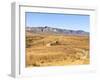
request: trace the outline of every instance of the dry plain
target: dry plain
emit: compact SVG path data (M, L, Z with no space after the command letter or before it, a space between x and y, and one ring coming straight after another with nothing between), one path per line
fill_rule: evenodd
M36 34L26 33L26 67L31 67L48 66L57 66L74 65L78 65L89 64L89 36L84 36L68 35L63 35L47 34Z

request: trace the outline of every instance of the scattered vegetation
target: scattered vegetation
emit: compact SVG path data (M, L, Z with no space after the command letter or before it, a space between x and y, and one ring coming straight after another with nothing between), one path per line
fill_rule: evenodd
M64 35L42 35L44 34L40 35L40 34L37 35L33 34L35 35L26 36L26 65L27 67L32 66L37 66L35 67L44 66L57 66L79 64L89 64L89 37L87 36L80 36Z

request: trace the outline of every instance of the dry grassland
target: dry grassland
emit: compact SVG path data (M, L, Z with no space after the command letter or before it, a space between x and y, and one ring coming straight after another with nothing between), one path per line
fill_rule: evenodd
M26 33L26 67L31 67L48 66L58 66L71 65L88 64L89 64L89 36L80 36L64 35L48 35L50 34L45 35L41 34L43 35L37 34L30 34Z

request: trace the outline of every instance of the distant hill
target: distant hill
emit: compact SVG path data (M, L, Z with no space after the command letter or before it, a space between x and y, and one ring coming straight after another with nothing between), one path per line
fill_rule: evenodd
M80 35L87 36L89 35L89 32L86 32L82 30L70 30L57 28L54 28L46 26L44 27L26 27L26 32L36 33L40 33L53 34L58 34L71 35L79 35L82 36Z

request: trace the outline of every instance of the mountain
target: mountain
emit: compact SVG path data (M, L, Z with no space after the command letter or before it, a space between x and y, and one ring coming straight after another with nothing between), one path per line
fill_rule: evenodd
M86 32L82 30L70 30L57 28L54 28L46 26L44 27L26 27L26 32L39 33L53 34L58 34L71 35L89 35L89 32Z

